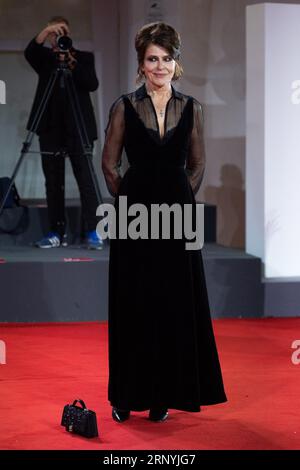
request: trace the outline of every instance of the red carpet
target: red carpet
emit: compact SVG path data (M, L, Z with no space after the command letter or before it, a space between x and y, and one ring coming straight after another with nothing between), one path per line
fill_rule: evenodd
M292 365L291 358L293 341L300 338L300 318L290 319L216 320L214 325L229 403L204 408L201 413L189 413L171 410L169 420L163 423L152 423L147 418L147 413L134 413L129 421L118 425L111 418L111 409L107 399L107 323L62 324L46 325L0 325L0 339L6 343L6 364L0 366L0 406L1 426L0 449L101 449L105 450L118 449L156 449L300 449L300 365ZM59 425L63 406L78 397L83 398L89 408L94 409L97 413L100 438L90 440L69 434Z

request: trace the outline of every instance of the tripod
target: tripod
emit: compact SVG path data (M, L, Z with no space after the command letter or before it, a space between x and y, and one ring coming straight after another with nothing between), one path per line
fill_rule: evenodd
M98 205L102 204L103 202L92 160L92 146L89 140L85 124L79 102L71 71L66 61L66 53L62 61L57 60L57 66L53 71L48 82L41 100L35 115L33 119L31 127L23 144L20 155L10 180L10 183L0 205L0 217L2 213L11 190L12 190L16 177L23 160L30 149L34 137L53 91L56 82L60 79L60 86L65 89L70 103L76 127L82 149L82 154L87 161L89 171L97 198Z

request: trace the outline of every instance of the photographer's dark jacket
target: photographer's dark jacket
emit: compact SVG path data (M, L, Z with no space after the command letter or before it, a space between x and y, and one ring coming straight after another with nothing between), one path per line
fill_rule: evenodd
M95 91L98 87L98 81L96 76L93 53L75 50L75 56L77 63L72 72L73 79L84 121L86 126L89 139L93 141L97 139L97 130L94 112L89 92ZM57 129L58 131L62 129L73 135L77 135L76 127L72 112L71 104L68 98L66 89L62 88L61 80L58 79L55 85L49 101L36 132L39 135ZM55 53L49 48L37 43L34 37L30 42L26 48L24 54L26 59L39 76L38 84L33 104L27 126L28 131L32 129L32 125L52 72L55 68L57 61Z

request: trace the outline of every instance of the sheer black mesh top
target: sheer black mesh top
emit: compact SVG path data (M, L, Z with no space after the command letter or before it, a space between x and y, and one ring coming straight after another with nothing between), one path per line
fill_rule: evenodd
M177 126L179 122L185 107L190 97L179 92L172 85L172 94L166 106L163 134L161 136L156 111L151 97L147 92L146 86L144 85L135 91L126 95L139 117L141 119L148 131L159 144L169 137ZM124 143L125 124L124 109L124 97L122 96L113 103L110 110L108 123L105 130L105 140L102 157L102 167L108 188L111 194L115 196L122 178L119 171ZM190 137L189 151L186 162L186 173L194 193L198 191L203 178L205 166L205 153L203 133L203 113L201 104L193 97L193 125Z

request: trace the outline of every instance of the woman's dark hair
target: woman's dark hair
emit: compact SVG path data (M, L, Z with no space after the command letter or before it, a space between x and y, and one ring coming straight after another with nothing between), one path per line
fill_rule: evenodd
M179 61L180 57L180 53L181 41L179 33L171 26L162 22L156 22L154 23L146 24L137 32L135 39L135 47L137 52L138 66L138 73L137 82L142 80L143 76L142 68L146 51L150 44L155 44L167 50L170 55L176 62L175 72L173 78L174 81L179 79L183 73L183 69Z

